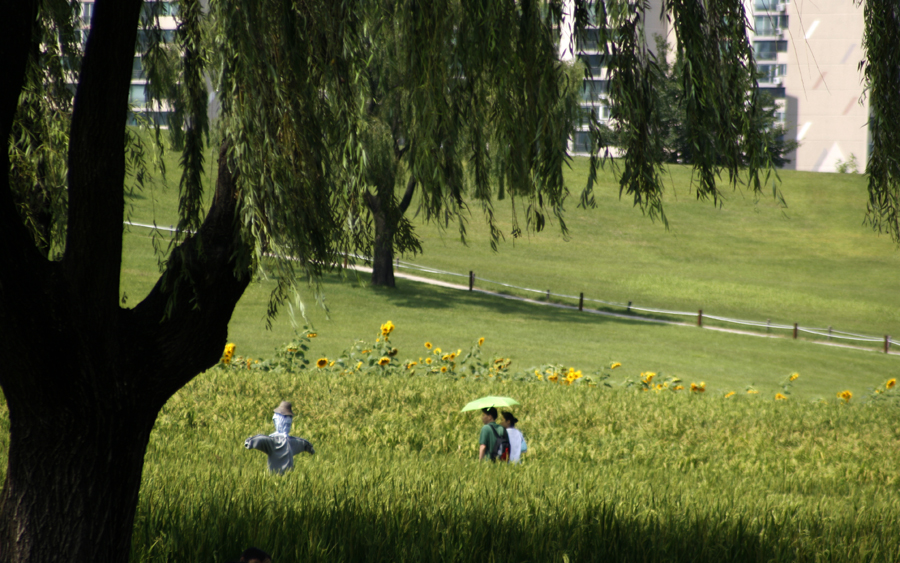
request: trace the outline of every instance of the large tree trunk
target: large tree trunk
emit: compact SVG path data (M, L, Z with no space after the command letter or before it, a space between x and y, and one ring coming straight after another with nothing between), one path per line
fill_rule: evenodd
M393 239L395 226L388 216L388 212L382 204L372 196L373 202L368 204L373 216L375 232L373 247L372 277L371 282L374 286L395 287L395 280L393 266ZM370 198L367 193L367 203Z
M374 223L375 233L373 244L373 266L371 282L373 286L395 287L394 266L394 236L396 232L398 223L409 206L417 183L414 178L410 178L403 198L396 206L393 201L393 186L377 190L375 194L365 191L364 198L367 206L372 214Z
M36 275L22 268L23 280L9 285L10 276L3 276L0 291L0 343L4 358L16 358L0 377L11 418L8 471L0 505L0 563L57 561L62 557L75 561L127 562L146 445L159 410L172 394L203 370L218 362L226 341L228 320L250 279L250 272L235 274L235 187L223 146L215 200L199 234L186 240L170 258L165 282L162 278L146 299L133 310L120 309L91 327L81 323L91 303L68 301L71 288L58 264L34 260ZM30 292L23 286L34 283ZM17 294L25 299L9 299Z
M246 255L236 224L238 199L225 145L220 153L218 182L212 206L198 233L185 239L168 260L164 277L135 309L122 309L119 304L124 198L124 137L128 93L140 0L97 0L74 105L69 148L69 210L66 246L62 261L49 261L21 221L11 187L7 148L18 97L22 87L37 1L19 0L2 3L10 32L0 37L0 52L10 72L0 85L0 225L0 357L5 358L0 380L11 420L7 474L0 500L0 563L36 563L62 560L127 563L145 451L157 413L168 398L197 374L218 362L226 341L228 321L251 276L248 269L238 269L236 259Z

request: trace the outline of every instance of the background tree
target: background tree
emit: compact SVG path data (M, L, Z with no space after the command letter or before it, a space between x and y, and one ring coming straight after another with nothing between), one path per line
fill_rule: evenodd
M0 89L0 134L7 146L0 157L0 238L6 258L0 272L0 382L10 415L9 461L0 503L0 561L127 561L146 445L158 411L173 393L220 359L232 310L252 277L267 264L277 273L271 312L288 296L300 272L315 275L338 262L341 253L360 244L361 229L347 228L365 190L367 116L361 107L369 58L365 16L385 5L406 45L404 90L419 130L433 132L410 144L408 173L415 178L424 215L458 214L465 176L493 231L491 172L495 163L510 201L524 209L524 226L514 223L512 233L542 226L546 213L562 214L565 132L546 113L562 96L559 65L549 47L562 14L562 1L399 0L394 4L372 0L219 0L211 2L214 50L205 51L200 0L180 0L178 40L181 55L176 75L167 79L148 56L151 91L164 92L173 81L180 85L182 160L178 233L155 288L133 308L123 308L119 292L126 169L140 166L140 148L126 126L129 85L142 5L141 0L97 0L80 64L69 117L62 93L49 87L55 41L77 15L63 0L2 0L6 31L0 38L0 51L6 70ZM685 111L701 197L718 198L716 179L723 171L733 186L744 166L755 191L766 163L763 135L752 128L758 101L742 0L671 0L665 6L679 37L677 49L685 63ZM575 1L576 35L584 36L589 21L598 22L611 65L611 98L619 120L629 128L619 185L653 217L663 214L653 93L657 81L642 39L643 7L624 0ZM868 66L875 119L896 118L897 10L885 1L868 0L866 45L869 53L889 52ZM203 150L208 134L204 72L211 60L220 68L217 90L222 103L218 176L209 208L203 211ZM884 139L900 128L873 126L872 198L897 201L896 140ZM42 167L23 146L51 137L65 149ZM594 173L604 141L593 123ZM595 175L591 174L581 202L590 205ZM895 207L881 217L896 230ZM467 154L468 168L460 168L457 153ZM466 95L449 99L448 88L457 88ZM453 120L469 121L465 136Z
M507 187L514 200L518 195L528 198L539 191L536 186L545 184L549 211L559 216L565 191L560 174L562 164L567 160L567 141L577 118L581 78L565 63L545 64L556 57L555 38L543 12L526 4L519 13L499 11L493 19L506 31L490 31L506 56L493 60L467 48L479 42L475 34L486 33L483 22L465 21L466 2L450 2L427 28L432 33L428 59L423 59L418 42L423 38L400 24L406 2L384 2L376 6L364 39L370 57L361 86L365 114L360 135L365 152L363 201L371 219L374 236L365 252L373 258L372 284L394 286L393 251L422 250L404 214L412 202L417 184L426 183L419 212L444 224L455 221L463 227L466 196L482 204L491 223L490 203L495 185ZM532 201L525 206L528 227L537 231L544 227L544 204ZM501 235L494 229L494 242ZM466 168L475 172L467 177Z
M667 55L671 48L664 38L655 35L656 52L655 50L656 69L659 73L658 106L661 140L662 160L671 163L692 164L694 149L690 143L685 113L684 78L684 61L677 55L674 62L669 62ZM797 141L786 139L787 129L784 125L776 121L777 106L772 95L765 91L759 91L759 111L754 115L758 123L753 124L753 129L765 132L765 149L772 164L778 168L788 163L786 156L800 145Z

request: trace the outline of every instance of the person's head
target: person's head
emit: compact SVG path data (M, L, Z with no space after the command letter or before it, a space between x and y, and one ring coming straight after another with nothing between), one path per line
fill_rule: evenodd
M505 428L513 428L518 421L518 420L511 412L507 411L503 411L502 416L501 425Z
M253 547L249 547L242 554L240 561L244 563L271 563L271 556L259 548Z
M498 413L496 407L491 407L487 408L482 408L482 420L485 425L496 420Z
M286 401L282 401L278 407L274 410L273 421L277 433L289 434L291 427L293 415L292 406L291 402Z

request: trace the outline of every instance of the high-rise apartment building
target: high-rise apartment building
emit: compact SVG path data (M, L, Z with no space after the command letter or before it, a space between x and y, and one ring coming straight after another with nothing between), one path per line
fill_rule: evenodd
M787 127L789 137L800 142L798 149L786 157L791 160L784 168L808 171L834 172L839 164L855 159L860 170L864 168L868 153L868 105L862 97L864 88L858 66L862 58L863 12L852 0L744 0L746 12L752 27L748 32L761 76L758 85L775 98L777 106L776 118ZM566 60L581 59L592 68L594 79L585 81L581 104L586 114L591 113L602 122L610 120L607 102L608 79L595 36L573 51L568 48L570 33L564 24L561 32L560 58ZM655 47L653 36L659 34L673 46L676 40L669 22L659 18L661 0L650 0L645 23L645 36L651 51ZM585 130L574 134L572 148L576 154L587 152L590 144Z

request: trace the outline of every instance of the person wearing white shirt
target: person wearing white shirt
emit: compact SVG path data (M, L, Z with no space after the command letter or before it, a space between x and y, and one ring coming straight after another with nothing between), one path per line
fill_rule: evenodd
M520 463L521 452L526 451L527 447L523 435L515 426L518 420L511 412L503 411L501 424L507 433L510 445L509 458L509 463Z

